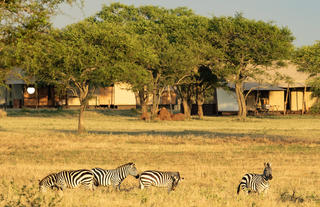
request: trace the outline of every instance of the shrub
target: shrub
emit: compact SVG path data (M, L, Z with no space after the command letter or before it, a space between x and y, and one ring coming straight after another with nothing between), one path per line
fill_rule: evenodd
M320 114L320 103L318 103L314 104L310 109L310 112L313 114Z

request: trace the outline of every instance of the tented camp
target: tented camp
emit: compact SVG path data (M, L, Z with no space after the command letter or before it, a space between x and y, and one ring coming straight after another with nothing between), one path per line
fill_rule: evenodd
M18 76L22 77L21 70L16 69L10 74L9 74L5 82L8 87L0 87L0 105L10 108L35 107L49 107L66 106L71 107L80 105L79 98L75 94L68 90L64 93L59 92L54 86L39 86L35 87L34 81L29 81L32 82L28 84ZM117 83L107 87L97 88L89 101L89 107L127 108L136 108L136 100L135 95L128 84L121 83Z
M308 75L297 70L296 66L288 64L290 65L278 69L270 70L269 76L272 76L276 78L281 76L286 78L270 81L266 78L262 83L252 82L244 83L244 89L245 93L250 92L246 100L247 108L248 111L257 112L261 111L264 112L283 112L285 111L293 113L300 112L307 112L318 101L317 98L313 97L310 87L308 87ZM220 88L217 89L218 112L238 112L238 104L233 84L229 84L230 91Z

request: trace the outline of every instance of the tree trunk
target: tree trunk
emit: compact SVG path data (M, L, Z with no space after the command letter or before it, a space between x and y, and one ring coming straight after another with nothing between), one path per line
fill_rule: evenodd
M39 103L39 99L38 88L39 87L35 86L36 90L35 89L36 101L36 109L38 109Z
M78 133L80 134L84 132L85 132L84 121L84 114L86 106L83 104L81 104L80 107L79 119L78 124Z
M203 112L203 101L198 99L197 100L198 113L199 119L203 119L203 115L204 117Z
M185 118L188 120L191 118L191 108L189 107L188 100L186 98L182 98L182 100L184 111Z
M160 97L158 99L159 93L159 86L160 74L158 73L154 73L153 75L152 73L153 83L153 87L152 91L153 97L152 96L153 100L151 112L151 119L155 119L157 117L159 101L158 101Z
M289 94L289 85L286 90L286 94L284 106L284 115L286 115L287 111L287 106Z
M172 100L171 93L171 86L168 86L168 91L169 99L170 113L173 114Z
M78 133L80 134L86 131L85 129L84 122L84 113L86 108L88 104L89 94L89 85L88 85L84 82L82 83L76 83L77 86L79 90L80 109L79 116L78 129Z
M236 94L237 96L237 100L239 108L238 116L240 120L242 120L246 119L247 113L245 100L243 92L243 85L244 84L236 82L238 83L235 84Z
M148 112L148 110L147 104L149 97L149 95L146 89L146 87L144 87L144 88L138 91L140 104L141 108L142 115L143 114Z
M5 89L5 101L4 110L7 111L8 97L7 98L8 94L8 90L6 86Z
M192 90L192 86L188 85L181 85L176 87L178 92L180 97L181 97L184 110L184 114L186 119L190 119L191 117L191 112L193 100L191 99L193 98L192 95L194 94Z
M151 114L151 118L154 119L155 119L156 115L157 117L158 107L158 100L157 93L157 89L153 89L153 100Z
M302 110L301 114L302 112L302 116L306 111L306 86L304 86L303 97Z
M199 119L203 119L203 107L204 99L202 91L199 85L197 88L197 97L196 95L197 101L196 99L197 103L198 113Z

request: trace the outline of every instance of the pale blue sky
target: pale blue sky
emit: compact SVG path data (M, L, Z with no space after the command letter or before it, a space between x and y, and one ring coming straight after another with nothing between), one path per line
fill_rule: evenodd
M320 40L320 0L117 0L85 0L85 6L82 13L79 8L74 6L72 7L64 5L61 7L64 14L53 18L54 26L61 28L69 24L76 22L101 10L103 4L108 5L113 2L119 2L124 4L137 6L144 5L155 5L170 8L175 8L181 6L185 6L192 9L198 14L209 17L213 16L232 16L237 12L242 12L246 18L267 21L273 21L280 26L287 26L293 33L296 38L294 42L295 46L309 45L314 44L316 40Z

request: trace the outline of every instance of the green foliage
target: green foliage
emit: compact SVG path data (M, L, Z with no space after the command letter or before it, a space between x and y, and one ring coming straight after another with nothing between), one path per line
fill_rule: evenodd
M289 57L290 53L293 48L292 42L294 39L288 28L280 28L269 22L258 21L246 19L241 15L237 15L234 17L213 17L210 22L210 30L212 33L212 40L214 45L221 50L223 57L221 60L224 64L221 68L224 75L230 75L237 76L234 80L245 80L249 77L255 78L257 72L262 70L261 66L268 66L272 65L274 61L285 60Z
M320 97L320 80L319 76L320 72L320 40L313 45L309 46L304 46L295 50L292 60L294 63L298 65L300 71L307 72L310 76L309 85L311 86L313 91L313 95L317 97Z
M313 114L320 114L320 103L318 103L314 104L310 109L310 112Z
M320 41L317 41L314 45L308 46L303 46L299 48L296 49L293 56L293 62L297 64L299 66L299 70L305 72L309 73L311 75L316 75L320 73Z
M213 17L210 22L211 42L220 52L217 54L221 54L218 63L216 63L218 74L230 82L235 84L236 91L239 108L239 115L242 119L246 117L246 107L243 86L243 82L250 80L258 80L265 72L267 68L266 66L272 66L274 63L285 60L289 57L293 47L292 42L294 38L288 28L280 28L272 23L270 22L257 21L244 18L241 14L236 14L235 17Z
M48 34L43 35L31 45L27 42L23 40L19 42L18 47L19 57L21 57L21 62L28 73L36 75L38 80L57 85L61 84L71 87L70 82L77 83L87 82L90 86L95 86L103 84L109 84L113 81L118 78L116 75L122 67L122 63L133 54L128 35L124 33L122 27L112 23L97 24L88 22L81 22L70 26L60 31L54 30Z
M0 84L3 84L3 80L5 80L7 73L15 66L20 65L16 61L15 52L15 48L16 42L20 40L21 38L26 39L37 39L38 34L45 33L50 29L51 25L50 21L50 17L56 13L58 5L64 2L70 3L77 2L77 0L48 0L44 1L36 0L30 0L26 1L1 1L0 6L0 37L1 35L0 44ZM83 0L78 1L83 2Z

